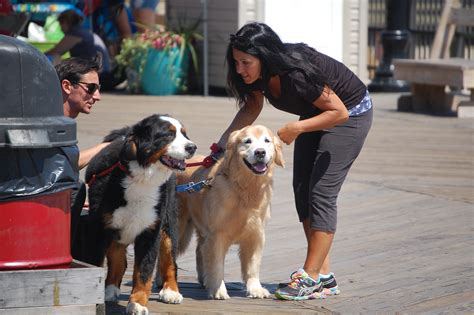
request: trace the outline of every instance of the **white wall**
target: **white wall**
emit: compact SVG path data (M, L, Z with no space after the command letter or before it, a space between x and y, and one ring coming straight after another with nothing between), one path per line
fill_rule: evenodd
M328 55L340 61L343 59L343 0L265 0L264 22L274 29L284 42L303 42Z

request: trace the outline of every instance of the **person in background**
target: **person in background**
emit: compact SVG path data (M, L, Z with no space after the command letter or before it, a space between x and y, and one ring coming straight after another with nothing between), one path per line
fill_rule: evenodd
M53 64L57 64L61 61L61 57L65 52L69 51L71 56L86 59L92 59L96 58L100 59L101 67L99 75L103 90L110 91L119 83L120 79L115 77L107 48L101 38L96 34L92 32L83 25L83 16L75 10L66 10L59 15L57 19L64 34L63 39L50 50L44 53L53 60Z
M60 62L60 58L64 53L69 52L72 57L79 57L85 59L91 59L96 57L97 53L97 49L94 43L94 37L91 31L82 26L83 16L74 10L72 9L61 12L57 19L64 36L53 48L45 52L45 54L51 56L54 64Z
M137 24L137 29L141 32L143 32L147 29L154 28L156 23L156 10L159 0L130 0L130 6L134 19Z
M93 29L94 33L98 34L104 42L110 57L114 57L120 53L121 44L124 38L129 38L137 31L133 23L133 18L131 13L123 0L93 0L91 9L89 6L89 2L85 0L84 14L91 17ZM86 22L87 24L89 21L89 17Z
M227 80L229 91L236 100L240 108L230 125L220 138L218 145L223 149L231 132L253 123L260 114L265 99L276 108L299 116L299 120L291 121L282 126L277 133L281 140L288 145L295 142L294 149L293 187L297 212L305 233L307 245L306 258L302 268L291 274L289 283L282 284L275 292L276 298L290 300L301 300L324 297L325 295L340 294L334 275L330 270L329 253L336 229L337 217L336 201L341 187L352 164L360 152L372 122L372 104L367 88L361 80L343 64L319 52L303 43L293 44L283 43L279 37L268 25L261 23L250 23L242 27L237 33L230 36L226 57L228 67Z
M63 107L64 115L74 119L81 113L89 115L94 104L101 99L100 91L99 76L101 65L97 59L86 59L74 57L65 60L56 65L55 67L60 83L63 101ZM81 213L85 203L86 193L86 188L84 183L80 181L76 189L72 190L71 201L71 243L74 244L77 229ZM95 154L110 143L101 143L79 152L78 171L86 166ZM73 257L80 260L81 257L75 257L73 252Z

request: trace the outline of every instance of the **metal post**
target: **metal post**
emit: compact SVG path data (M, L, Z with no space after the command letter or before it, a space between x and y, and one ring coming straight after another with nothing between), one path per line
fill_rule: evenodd
M409 84L405 81L393 79L393 67L392 60L395 58L408 58L408 42L410 34L408 30L409 26L410 10L410 0L386 0L386 29L381 33L381 37L383 49L383 57L381 62L375 72L375 77L368 86L369 91L376 92L401 92L409 90Z
M201 0L202 4L203 16L203 88L204 96L208 96L209 94L208 70L208 13L207 0Z

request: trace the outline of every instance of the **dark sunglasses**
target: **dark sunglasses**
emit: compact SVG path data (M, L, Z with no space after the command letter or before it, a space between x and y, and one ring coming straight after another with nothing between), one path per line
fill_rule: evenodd
M81 84L84 84L86 86L86 90L88 94L93 95L98 89L99 91L101 86L100 84L84 82L78 82L77 84L84 88Z

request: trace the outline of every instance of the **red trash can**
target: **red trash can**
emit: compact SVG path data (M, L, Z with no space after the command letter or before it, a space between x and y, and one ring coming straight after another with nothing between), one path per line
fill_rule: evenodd
M1 218L0 223L0 241L2 245L0 252L0 270L43 268L50 268L55 267L64 268L69 266L72 260L70 248L70 190L65 190L57 193L44 195L23 200L0 203Z
M77 184L79 173L77 167L78 152L76 136L76 124L74 120L64 116L63 111L61 90L55 69L45 56L32 46L15 38L0 35L0 204L0 270L67 267L72 261L70 247L70 192Z

